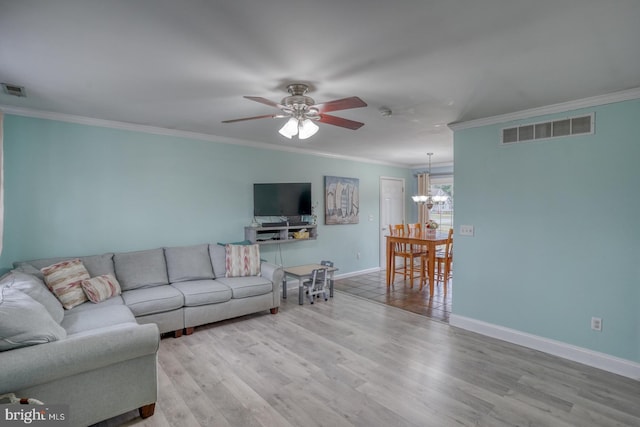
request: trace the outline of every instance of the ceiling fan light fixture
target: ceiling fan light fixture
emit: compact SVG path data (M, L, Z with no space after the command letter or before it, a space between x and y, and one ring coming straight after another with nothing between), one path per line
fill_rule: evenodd
M328 114L330 112L363 107L367 106L366 102L355 96L317 104L314 99L306 95L309 86L302 83L296 83L286 86L290 96L284 97L279 104L266 98L255 96L243 96L245 98L280 110L280 114L266 114L255 116L221 121L225 123L232 123L265 118L278 118L289 117L288 121L278 130L281 135L289 139L296 135L301 139L306 139L316 134L319 128L315 121L352 130L358 129L364 125L363 123Z
M294 135L298 134L298 121L295 117L291 117L279 131L280 134L289 139L291 139Z
M299 139L306 139L314 135L318 131L319 127L311 120L308 118L300 122L299 131L298 135Z

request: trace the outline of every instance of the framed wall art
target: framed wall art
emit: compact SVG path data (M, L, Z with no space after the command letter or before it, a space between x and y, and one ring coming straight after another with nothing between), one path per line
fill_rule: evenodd
M348 224L355 224L359 223L359 179L353 178L330 176L325 176L325 225Z

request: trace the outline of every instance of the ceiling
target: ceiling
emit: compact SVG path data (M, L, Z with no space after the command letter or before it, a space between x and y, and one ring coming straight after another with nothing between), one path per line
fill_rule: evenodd
M452 131L445 125L640 87L640 2L636 0L397 0L312 0L135 0L0 0L0 81L26 87L27 97L20 98L0 93L0 109L25 108L213 135L224 141L273 146L415 167L425 165L428 152L433 152L433 165L450 164L453 160ZM245 99L243 95L259 96L278 102L287 94L284 87L293 82L307 82L313 89L308 93L317 103L358 95L369 105L364 108L336 111L334 115L366 123L356 131L320 123L320 131L308 140L286 139L277 132L286 119L266 119L224 124L222 120L275 113L277 109Z

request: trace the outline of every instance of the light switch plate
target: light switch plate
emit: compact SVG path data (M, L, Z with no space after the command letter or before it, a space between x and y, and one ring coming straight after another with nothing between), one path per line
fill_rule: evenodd
M460 235L463 236L474 236L474 226L472 225L461 225L460 228Z

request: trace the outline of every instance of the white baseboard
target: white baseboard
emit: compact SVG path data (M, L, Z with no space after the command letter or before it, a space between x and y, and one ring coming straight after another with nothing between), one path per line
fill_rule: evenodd
M377 272L381 270L380 266L368 269L352 272L341 274L335 274L334 278L337 280L338 279L342 279L355 276Z
M637 380L640 380L640 364L635 362L562 342L542 337L497 325L459 315L451 314L450 319L450 325L515 344L544 352L593 367Z

